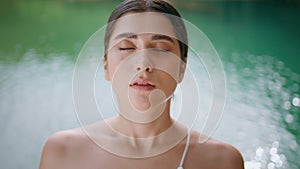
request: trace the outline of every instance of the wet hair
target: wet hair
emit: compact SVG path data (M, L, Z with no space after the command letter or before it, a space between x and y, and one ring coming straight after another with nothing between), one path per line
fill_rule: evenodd
M116 22L114 22L125 14L131 12L139 13L142 12L157 12L165 14L167 14L166 16L168 17L172 24L175 32L176 38L178 39L180 51L181 59L185 62L187 58L188 46L188 41L186 28L181 16L174 6L167 2L163 0L126 0L123 2L118 6L117 6L111 14L108 20L107 28L106 29L104 42L105 44L105 58L106 56L109 45L110 38L114 29L114 27Z

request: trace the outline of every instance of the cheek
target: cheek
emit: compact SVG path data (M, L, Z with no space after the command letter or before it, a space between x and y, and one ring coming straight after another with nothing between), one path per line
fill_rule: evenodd
M112 78L117 68L120 63L115 61L116 60L111 60L113 61L108 62L108 70L109 76L112 80Z
M108 70L111 75L113 74L118 66L121 62L122 61L121 57L116 53L117 52L111 51L107 56Z
M117 52L113 53L113 52L109 55L108 56L108 76L110 77L111 81L113 77L116 72L118 72L118 74L126 72L130 71L132 68L131 64L128 63L128 60L125 60L126 56L125 58L124 55L116 53ZM121 69L123 71L121 71L117 69Z
M162 83L162 87L161 85L163 91L164 91L167 96L169 96L173 94L177 86L177 83L175 79L170 75L164 72L165 73L161 73L161 78L160 78Z

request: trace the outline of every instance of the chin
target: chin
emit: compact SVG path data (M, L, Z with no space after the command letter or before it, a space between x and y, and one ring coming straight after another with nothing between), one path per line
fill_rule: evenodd
M136 92L129 93L129 100L131 104L132 107L133 105L133 108L139 111L144 111L148 110L151 106L149 99L149 93L145 94L147 93L141 93L134 91Z
M143 102L139 101L135 102L132 103L133 108L140 112L145 112L151 108L151 105L149 101L147 99L146 103L145 101Z

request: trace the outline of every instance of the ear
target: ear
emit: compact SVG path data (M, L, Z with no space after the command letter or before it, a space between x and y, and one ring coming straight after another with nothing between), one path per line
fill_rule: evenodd
M179 80L179 83L181 83L184 77L184 74L186 69L186 65L187 65L186 61L182 62L180 64Z
M108 81L110 81L110 79L108 67L107 55L105 55L104 57L103 55L102 61L104 72L105 79Z

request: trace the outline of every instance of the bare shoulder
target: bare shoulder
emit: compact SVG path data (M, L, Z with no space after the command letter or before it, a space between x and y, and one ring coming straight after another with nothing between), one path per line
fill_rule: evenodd
M73 129L67 130L57 132L50 136L46 142L45 145L46 148L47 146L55 148L56 147L61 149L59 150L66 150L66 148L73 148L77 145L84 142L88 141L86 135L81 128L77 128Z
M193 161L197 163L202 167L196 167L199 168L209 168L214 169L212 168L234 169L242 169L244 168L244 164L243 159L241 154L236 148L229 144L204 136L206 139L201 140L200 138L199 140L200 134L196 132L193 132L191 139L191 148L190 152L191 156L190 156L193 160ZM205 167L203 167L204 162L205 163Z
M73 155L71 154L79 153L84 150L83 146L81 145L88 145L90 141L83 131L79 128L75 129L73 129L61 131L55 133L49 137L44 146L41 159L40 165L40 169L55 168L60 168L65 165L63 164Z
M207 150L212 153L210 153L210 158L214 159L214 160L219 162L215 164L216 168L218 168L221 166L225 169L242 169L244 168L244 164L242 156L238 150L234 147L233 146L210 138L208 141L199 146L207 146Z

